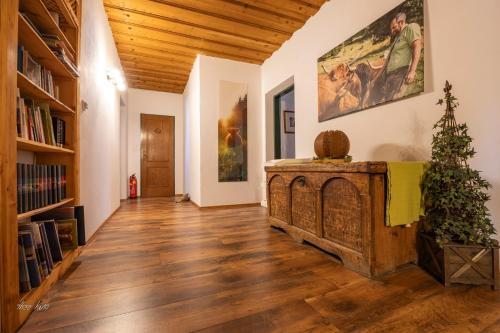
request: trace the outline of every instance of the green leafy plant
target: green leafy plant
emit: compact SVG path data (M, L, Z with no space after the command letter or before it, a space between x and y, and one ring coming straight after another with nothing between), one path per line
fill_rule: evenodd
M467 162L476 153L472 145L472 139L468 134L468 128L466 124L457 124L454 113L459 104L456 97L451 94L452 86L447 80L444 90L445 95L444 99L440 99L437 104L445 106L445 114L434 126L434 130L439 130L433 135L432 148L432 159L424 175L422 183L426 211L424 224L426 232L434 234L437 242L440 246L451 242L492 246L498 244L490 237L497 232L491 222L489 211L485 204L490 199L486 191L491 185L481 177L479 171L471 169Z

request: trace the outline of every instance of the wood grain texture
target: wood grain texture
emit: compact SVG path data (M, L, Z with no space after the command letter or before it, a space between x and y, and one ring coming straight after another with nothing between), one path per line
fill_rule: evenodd
M0 300L1 310L2 332L14 332L17 328L28 316L28 312L20 312L17 307L22 298L19 292L17 228L17 218L27 218L36 212L32 211L17 216L17 203L16 168L17 150L34 152L34 158L38 164L62 164L67 166L67 195L71 200L63 201L64 205L73 202L77 204L79 199L79 179L78 175L79 153L79 82L53 54L42 39L34 31L19 14L19 0L0 1L0 247L1 265L0 274L1 296ZM68 149L53 147L26 140L16 138L16 92L18 87L23 98L48 101L52 112L66 121L66 140ZM40 27L58 35L72 44L66 46L69 51L73 50L76 54L71 55L77 66L79 59L79 39L78 22L70 26L69 20L81 20L81 2L72 1L76 5L71 7L67 0L43 1L52 9L60 12L63 21L66 16L66 23L59 29L42 3L38 0L22 0L21 9L30 12ZM52 71L55 81L59 86L59 101L53 98L27 80L25 76L17 72L17 57L18 43L22 44L38 61ZM70 261L66 261L43 282L42 286L29 292L27 300L34 301L41 297L64 270ZM46 210L59 205L53 205L36 211ZM66 38L60 34L66 34Z
M168 197L175 196L175 117L171 116L154 115L141 113L140 117L141 129L141 196L146 198L149 197Z
M77 261L43 300L51 306L48 310L33 313L20 332L124 332L392 332L492 332L500 330L500 297L487 288L458 286L446 289L415 265L377 281L366 278L345 268L330 256L310 246L296 243L278 229L270 228L266 220L266 208L248 206L201 209L190 203L175 204L171 198L156 198L122 202L122 206L84 249Z
M269 220L272 225L283 229L298 241L304 240L312 243L319 247L340 257L345 266L370 277L375 277L395 271L399 266L416 261L416 223L409 228L390 228L385 226L385 176L386 166L385 162L360 162L356 163L322 164L313 163L266 166L268 189Z
M15 305L17 301L19 282L17 268L17 208L16 163L16 115L15 111L16 105L17 52L17 40L18 0L0 1L0 304L1 328L2 332L13 332L16 313Z
M184 76L189 75L191 66L197 54L201 54L250 63L260 64L282 45L293 33L304 25L308 18L317 12L325 0L306 1L302 0L281 1L263 0L240 0L236 1L218 0L131 0L127 1L117 0L104 0L104 5L121 60L129 60L133 56L138 64L150 63L152 58L157 62L165 62L173 66L177 60ZM187 78L183 79L181 87L165 84L159 84L148 75L139 74L139 79L128 80L129 86L133 88L150 89L178 93L183 91ZM124 67L125 73L129 76L128 67ZM180 66L185 63L189 66Z

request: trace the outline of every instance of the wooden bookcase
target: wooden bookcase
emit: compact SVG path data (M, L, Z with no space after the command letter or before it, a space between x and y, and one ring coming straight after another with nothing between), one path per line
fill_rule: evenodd
M81 249L66 251L62 262L57 263L51 273L40 285L22 296L19 291L18 253L17 248L18 221L29 219L33 215L66 205L73 205L79 203L79 80L54 54L43 40L20 13L26 13L37 28L45 33L57 36L64 44L63 50L78 68L79 62L81 9L82 0L10 0L0 2L0 308L1 332L15 332L29 316L32 311L18 310L17 305L23 302L34 306L67 270L78 255ZM67 198L58 203L17 215L17 200L16 165L20 151L32 158L35 164L62 164L66 166ZM62 148L17 137L16 122L16 97L18 87L22 97L49 103L51 115L56 115L66 121L66 145ZM55 98L39 87L17 70L17 61L18 45L22 45L38 63L50 70L59 88L59 99ZM60 23L59 26L49 12L59 13Z

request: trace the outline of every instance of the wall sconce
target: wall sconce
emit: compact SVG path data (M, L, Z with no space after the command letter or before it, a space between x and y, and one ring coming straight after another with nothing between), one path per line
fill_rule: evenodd
M107 73L107 78L110 82L116 86L119 91L122 91L126 90L126 84L122 74L121 71L120 71L116 69L112 69L114 70L109 70Z

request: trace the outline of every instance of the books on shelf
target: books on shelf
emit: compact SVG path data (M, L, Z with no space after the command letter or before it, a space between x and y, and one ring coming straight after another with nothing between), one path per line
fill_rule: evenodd
M26 222L18 224L18 248L19 258L18 262L19 270L19 284L20 292L27 292L34 288L38 287L50 274L57 263L63 260L63 256L61 242L67 242L65 235L60 236L58 232L58 223L54 220Z
M75 77L79 77L79 73L78 69L71 60L66 53L64 46L64 42L60 40L60 38L55 35L43 34L42 37L47 45L56 56L66 67Z
M17 210L19 214L60 202L66 198L66 165L41 165L17 163Z
M37 27L25 12L21 14L35 31L44 41L54 54L63 64L75 77L79 77L79 72L77 66L72 62L68 56L65 51L65 44L58 36L50 34L46 34ZM70 58L75 58L72 54Z
M57 99L59 98L59 89L54 83L52 72L39 64L36 61L24 47L21 44L18 48L18 71L25 75L29 80L52 96Z
M84 219L84 206L74 206L58 207L49 211L38 214L32 217L32 220L36 221L41 220L48 220L52 219L57 220L62 220L77 219L77 225L78 245L82 246L86 244L85 222Z
M30 280L29 276L25 249L23 243L22 235L18 235L18 258L19 280L19 289L22 294L31 290Z
M40 274L40 270L35 250L32 233L29 231L22 231L22 230L18 232L18 243L22 245L24 249L28 274L27 279L29 279L29 289L38 287L41 283L42 279Z
M16 113L17 121L17 135L22 138L46 144L62 147L66 144L65 139L66 124L64 120L58 117L51 116L49 105L46 103L37 103L33 100L21 98L19 89L18 88L17 97Z

